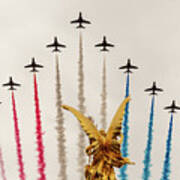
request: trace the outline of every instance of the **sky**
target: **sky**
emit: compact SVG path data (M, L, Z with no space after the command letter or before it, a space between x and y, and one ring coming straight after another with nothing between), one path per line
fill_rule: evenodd
M106 35L108 40L116 45L107 56L107 85L108 125L111 121L112 117L125 95L125 74L117 69L126 63L127 58L131 58L133 64L137 65L140 69L131 75L130 84L131 104L130 102L129 158L137 164L128 167L129 180L141 179L143 168L144 151L146 144L151 98L143 89L151 86L153 81L156 81L158 86L164 89L164 92L158 95L155 100L154 133L154 139L152 147L152 174L151 179L160 179L163 165L167 133L170 114L163 110L164 106L169 105L174 98L180 106L180 73L179 68L180 62L180 33L179 10L180 2L176 0L138 0L118 0L110 1L98 0L65 0L30 0L1 0L0 5L0 59L1 63L0 70L0 83L2 84L8 81L9 76L13 76L14 80L23 85L15 92L24 161L27 178L33 180L37 179L37 172L35 136L35 122L33 94L33 75L22 67L30 62L32 57L35 57L38 63L43 64L45 68L38 74L39 95L43 129L45 133L44 138L47 179L57 179L59 167L57 156L57 134L55 129L56 125L55 90L55 57L45 46L52 41L54 36L58 36L59 40L68 47L60 54L60 66L62 85L63 103L74 107L78 105L77 96L78 78L77 73L78 51L78 30L68 22L78 17L78 12L82 11L84 17L92 22L83 32L85 85L85 91L87 114L92 116L98 125L100 119L101 89L101 83L103 56L93 45L102 40L103 35ZM0 101L4 102L0 105L0 116L1 120L0 131L0 144L2 148L7 178L9 180L19 180L14 136L13 118L10 92L4 88L0 88ZM69 113L64 110L65 120L68 160L68 179L78 179L77 166L77 151L78 121ZM173 135L171 159L171 179L176 180L180 177L180 157L179 153L180 145L180 114L176 113L174 117Z

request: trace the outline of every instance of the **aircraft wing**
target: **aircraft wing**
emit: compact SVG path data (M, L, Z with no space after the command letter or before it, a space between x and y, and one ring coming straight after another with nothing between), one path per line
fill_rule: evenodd
M127 66L122 66L120 67L118 68L120 69L127 69Z
M91 24L91 22L86 20L82 20L83 23L87 24Z
M71 24L78 23L79 23L79 20L74 20L70 22Z
M35 67L43 68L43 66L39 64L35 64Z
M170 106L168 106L163 109L172 109L172 107Z
M2 85L4 86L10 86L10 83L6 83L4 84Z
M17 83L14 83L11 85L16 86L21 86L21 85Z
M23 66L26 68L33 67L30 63L30 65Z
M176 109L180 110L180 107L179 106L175 106L175 110Z
M107 43L106 46L110 47L114 47L114 45L109 43Z
M157 91L164 91L160 88L156 88Z
M52 44L50 44L45 47L54 47L56 45Z
M152 91L153 89L152 88L148 88L143 91L149 92L147 91Z
M66 46L62 44L57 44L58 47L62 47L65 48Z
M136 66L130 66L131 69L138 69L138 67Z
M101 47L105 45L102 43L98 43L100 44L96 44L95 47Z

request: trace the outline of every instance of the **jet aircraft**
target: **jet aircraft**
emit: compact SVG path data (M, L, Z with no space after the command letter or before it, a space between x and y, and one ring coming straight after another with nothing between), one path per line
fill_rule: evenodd
M58 48L66 48L66 46L64 45L59 43L57 37L54 37L54 42L51 44L49 44L45 47L50 48L54 48L53 51L54 52L60 52L60 49Z
M167 106L163 109L167 110L171 110L168 112L172 113L175 113L176 111L174 110L180 110L180 107L178 106L176 106L175 100L173 100L171 105L169 106Z
M31 64L29 64L23 67L27 68L31 68L33 69L29 72L37 72L39 71L35 68L43 68L43 66L39 64L38 65L35 61L35 58L32 58L32 60Z
M16 86L22 86L20 84L16 83L12 80L12 77L9 77L9 82L2 85L5 86L9 86L11 87L7 90L17 90L13 87Z
M106 48L109 47L114 47L114 45L110 43L107 42L106 36L103 36L103 40L102 43L96 44L95 47L102 47L101 51L110 51Z
M126 69L128 70L123 73L132 73L131 69L138 69L138 67L133 65L131 65L131 61L129 58L127 61L127 64L124 66L119 67L119 69Z
M157 95L156 91L162 92L164 90L160 88L159 89L156 85L156 82L153 82L153 84L151 88L149 88L145 89L145 92L153 92L151 93L149 94L151 95Z
M73 24L77 24L79 25L75 28L81 29L80 28L84 29L86 27L82 25L85 24L91 24L91 22L84 19L83 20L82 14L83 13L79 12L79 16L78 19L74 20L69 23Z

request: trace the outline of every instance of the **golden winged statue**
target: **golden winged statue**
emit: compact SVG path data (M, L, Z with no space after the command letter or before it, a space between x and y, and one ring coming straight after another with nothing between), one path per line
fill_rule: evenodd
M121 104L112 120L111 124L107 132L107 133L103 130L97 130L96 126L95 126L90 118L86 117L81 113L77 110L72 107L66 105L62 105L63 108L71 112L79 121L82 128L88 136L89 138L90 145L86 148L86 152L89 157L89 164L85 166L85 174L86 180L116 180L115 172L114 171L114 167L119 168L126 164L135 164L126 157L122 157L122 155L120 149L123 139L123 134L121 133L123 117L126 105L129 101L130 99L128 96Z

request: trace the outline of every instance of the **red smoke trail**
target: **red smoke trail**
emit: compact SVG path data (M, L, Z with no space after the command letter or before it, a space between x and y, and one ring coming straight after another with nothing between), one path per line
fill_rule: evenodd
M36 121L36 137L38 156L38 170L40 177L39 176L38 180L46 180L46 176L44 172L46 164L45 165L44 156L44 149L42 135L42 129L41 124L40 109L39 105L38 90L36 76L36 74L34 74L34 95L35 105Z
M20 139L20 134L18 124L18 122L16 108L14 94L13 90L12 93L12 99L13 111L14 125L15 131L15 135L16 145L17 153L19 168L19 176L21 180L25 180L24 166L22 154Z
M2 178L4 180L8 180L6 178L4 166L4 160L3 162L2 151L0 147L0 166Z

